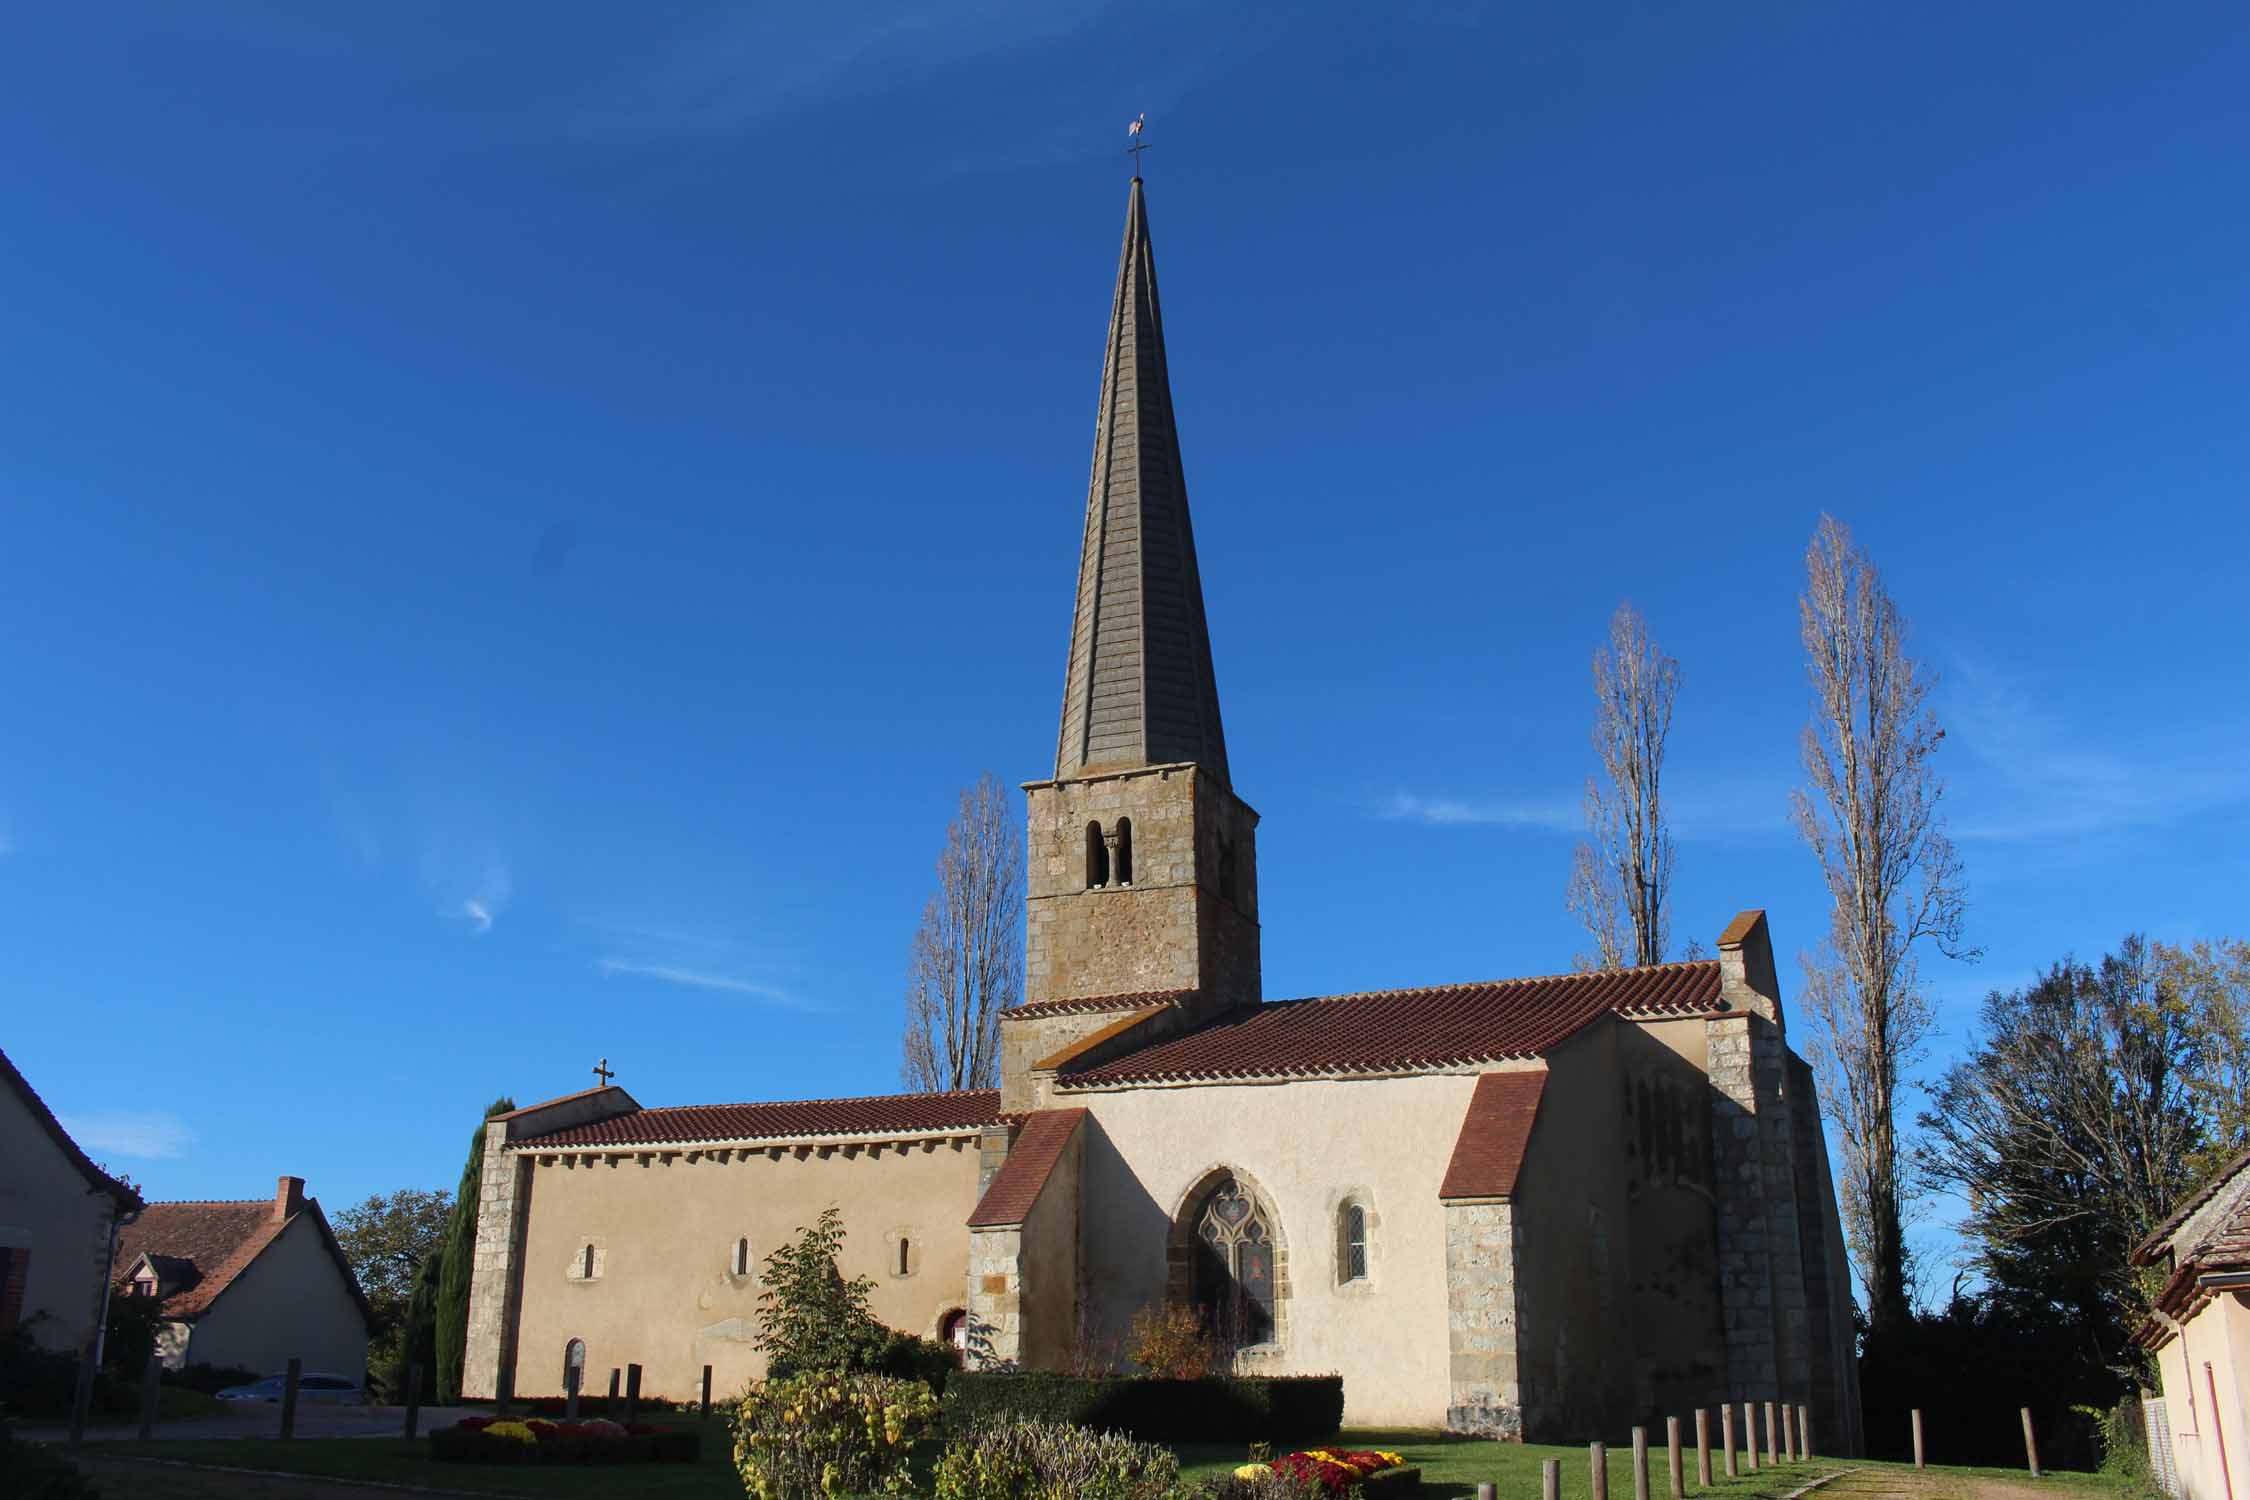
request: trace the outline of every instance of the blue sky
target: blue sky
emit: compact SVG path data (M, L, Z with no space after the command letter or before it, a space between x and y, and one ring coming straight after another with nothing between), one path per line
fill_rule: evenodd
M395 1185L450 1185L479 1107L575 1090L602 1055L646 1104L891 1090L906 951L956 789L987 768L1014 783L1050 768L1103 327L1125 201L1124 122L1148 111L1151 216L1234 771L1260 833L1270 996L1558 970L1582 941L1561 900L1589 756L1587 660L1618 600L1632 598L1685 671L1669 776L1680 843L1675 932L1709 941L1738 907L1765 905L1785 954L1820 937L1824 898L1785 814L1807 702L1794 616L1804 542L1828 508L1875 554L1941 681L1945 768L1983 964L1927 963L1953 1052L1982 991L2138 928L2171 940L2242 932L2250 785L2242 701L2250 321L2250 23L2230 5L1209 8L974 0L952 5L391 6L354 15L279 5L45 7L18 16L0 73L0 639L0 1042L99 1154L164 1197L257 1196L294 1171L332 1206Z

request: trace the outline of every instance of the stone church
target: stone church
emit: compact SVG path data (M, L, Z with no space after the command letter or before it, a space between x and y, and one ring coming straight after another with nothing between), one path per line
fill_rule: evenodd
M1343 1373L1350 1424L1440 1427L1541 1441L1580 1441L1732 1399L1807 1404L1821 1452L1859 1452L1859 1409L1845 1256L1811 1071L1791 1048L1764 914L1745 910L1717 933L1715 960L1272 1001L1261 990L1257 815L1232 782L1189 514L1143 190L1134 179L1111 311L1058 740L1051 777L1030 782L1025 1003L1002 1015L1002 1087L950 1094L650 1107L610 1085L518 1110L488 1124L465 1389L552 1394L578 1362L590 1388L637 1362L654 1392L688 1394L707 1363L724 1391L762 1371L752 1340L762 1256L833 1203L850 1232L843 1270L875 1279L874 1309L889 1325L962 1344L971 1362L1045 1368L1119 1341L1136 1310L1165 1302L1201 1305L1245 1372Z

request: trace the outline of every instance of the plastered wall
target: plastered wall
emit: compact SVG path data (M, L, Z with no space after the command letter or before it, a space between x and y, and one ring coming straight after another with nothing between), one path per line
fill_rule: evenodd
M303 1360L303 1370L360 1379L364 1376L368 1338L365 1324L341 1272L309 1216L300 1214L189 1328L186 1362L253 1369L263 1374L280 1373L292 1356Z
M109 1257L109 1236L115 1201L105 1193L89 1193L88 1183L12 1089L0 1089L0 1247L30 1252L20 1316L33 1322L34 1336L45 1346L63 1351L77 1348L95 1324Z

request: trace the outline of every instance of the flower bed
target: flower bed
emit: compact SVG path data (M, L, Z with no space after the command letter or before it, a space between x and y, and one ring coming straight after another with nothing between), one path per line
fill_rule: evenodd
M1247 1464L1234 1471L1237 1479L1254 1482L1270 1474L1319 1487L1323 1493L1341 1497L1358 1490L1387 1497L1419 1493L1419 1470L1405 1466L1403 1455L1385 1450L1314 1449L1288 1454L1267 1464Z
M524 1421L473 1417L429 1433L433 1459L446 1462L509 1464L585 1464L695 1463L700 1455L700 1434L691 1430L659 1428L639 1423L623 1424L600 1419L562 1424L537 1418Z

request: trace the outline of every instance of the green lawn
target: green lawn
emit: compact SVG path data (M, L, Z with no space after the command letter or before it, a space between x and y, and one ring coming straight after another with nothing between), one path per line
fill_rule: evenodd
M721 1419L664 1418L665 1425L699 1425L704 1433L702 1461L694 1465L640 1465L625 1467L498 1467L437 1463L429 1457L426 1441L411 1445L395 1439L207 1439L101 1445L109 1453L497 1494L661 1500L738 1500L743 1491L732 1469L728 1435ZM1396 1450L1422 1470L1427 1496L1470 1497L1479 1481L1496 1481L1505 1500L1532 1500L1539 1495L1541 1460L1560 1460L1563 1500L1591 1500L1588 1450L1583 1446L1545 1447L1443 1437L1419 1431L1347 1430L1335 1446ZM1715 1457L1715 1484L1707 1492L1696 1487L1692 1449L1684 1457L1689 1494L1707 1494L1727 1500L1778 1500L1823 1473L1855 1465L1845 1459L1775 1466L1728 1481ZM1190 1477L1218 1475L1247 1460L1240 1445L1182 1447L1183 1472ZM2118 1489L2102 1476L2057 1472L2042 1482L2083 1500L2102 1500ZM1629 1443L1609 1450L1610 1500L1630 1500L1634 1492ZM1931 1474L2026 1479L2022 1469L1933 1469ZM1662 1498L1667 1492L1664 1450L1651 1450L1651 1494Z

